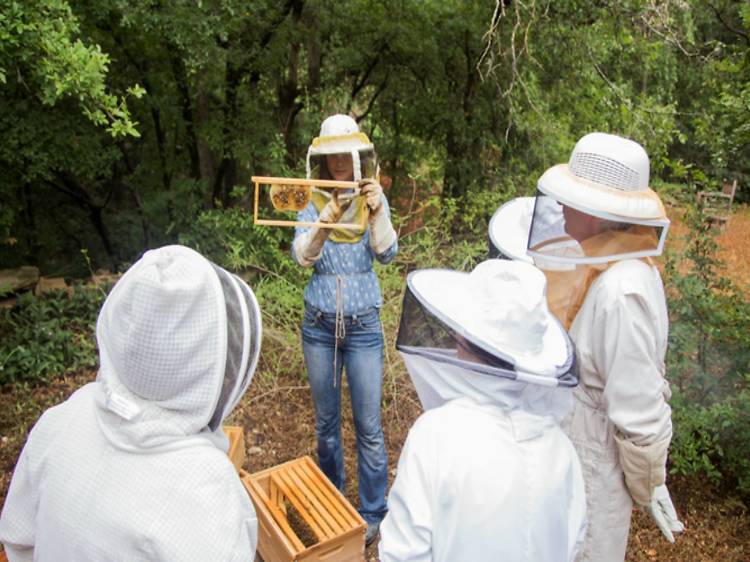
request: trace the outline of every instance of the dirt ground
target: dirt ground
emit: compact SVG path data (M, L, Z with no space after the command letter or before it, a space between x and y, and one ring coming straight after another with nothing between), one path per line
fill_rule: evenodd
M648 516L636 511L631 531L627 560L642 562L665 561L714 561L738 562L750 560L750 515L744 505L738 500L710 488L704 482L672 478L669 485L678 512L687 529L672 546L664 540ZM252 473L304 455L315 457L314 419L309 390L298 375L290 375L270 384L254 384L238 410L229 418L228 423L244 426L247 458L244 468ZM92 371L54 381L46 387L11 391L0 395L0 499L3 503L13 468L28 431L44 409L63 400L74 390L94 378L96 374ZM389 458L389 478L393 479L399 452L413 421L421 411L414 392L401 370L395 367L390 375L386 373L383 421ZM356 457L354 445L354 431L344 385L344 418L343 429L347 475L356 475ZM357 496L355 478L348 478L346 496L356 506ZM377 561L377 550L375 544L367 550L367 562Z
M687 529L672 545L666 542L648 516L638 511L634 512L627 557L627 561L750 561L750 515L744 505L729 492L712 489L706 481L671 478L669 484L676 508ZM316 458L313 409L304 373L291 372L275 377L264 376L264 365L262 361L250 390L227 423L244 426L247 458L244 469L255 472L304 455ZM74 390L94 378L95 372L89 371L54 380L46 386L7 390L0 394L0 503L4 503L13 468L28 431L44 409L63 400ZM415 392L395 352L391 334L387 334L386 364L384 376L383 422L389 459L389 477L392 482L400 450L410 427L421 411ZM719 239L723 259L727 262L729 274L738 285L748 288L750 252L750 209L739 209ZM343 428L346 467L348 478L346 495L356 507L356 458L353 427L346 388L344 384ZM367 561L377 561L377 550L375 544L367 550Z

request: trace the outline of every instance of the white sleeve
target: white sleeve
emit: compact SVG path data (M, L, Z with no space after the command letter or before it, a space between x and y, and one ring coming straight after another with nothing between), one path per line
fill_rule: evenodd
M603 307L603 311L596 317L594 331L602 336L597 338L593 352L596 369L607 377L603 395L609 417L616 429L615 436L628 489L636 502L641 505L648 503L652 488L664 483L667 452L672 433L671 410L667 402L669 391L662 372L663 360L656 339L656 315L649 308L645 298L635 292L620 296Z
M34 557L34 550L36 530L35 525L39 495L38 469L32 459L32 454L35 444L35 433L40 422L33 429L22 451L14 471L4 506L0 518L0 541L4 545L9 562L31 561Z
M381 562L430 562L432 558L432 536L433 524L432 501L434 497L429 467L434 466L429 436L419 431L419 420L409 433L398 463L397 475L388 497L388 513L382 523L380 530L379 554Z
M597 370L605 375L606 381L603 393L609 417L620 433L636 446L646 446L672 436L671 410L666 400L668 388L662 372L663 358L657 344L655 330L656 316L649 310L645 299L636 293L624 294L604 307L603 311L596 316L594 330L602 337L597 337L593 349L593 359Z

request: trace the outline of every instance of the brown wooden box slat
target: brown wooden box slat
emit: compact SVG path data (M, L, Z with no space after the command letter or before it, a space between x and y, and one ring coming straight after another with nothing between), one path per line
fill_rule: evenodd
M366 523L341 493L323 474L308 455L253 474L240 470L241 479L253 502L258 518L258 552L265 562L337 562L364 561L364 536ZM289 514L284 502L288 502L315 534L317 539L316 544L304 545L292 528L287 518Z
M238 473L244 464L246 455L244 437L244 431L242 427L238 426L223 426L223 429L229 440L229 448L228 455Z

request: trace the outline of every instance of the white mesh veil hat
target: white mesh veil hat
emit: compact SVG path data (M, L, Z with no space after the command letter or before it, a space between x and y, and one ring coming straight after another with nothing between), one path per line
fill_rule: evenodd
M148 252L125 273L109 294L99 314L97 332L101 363L99 378L105 389L105 408L125 420L136 422L139 417L146 418L140 432L153 434L156 424L177 426L184 435L198 433L207 427L214 432L235 406L249 385L258 362L262 333L260 309L252 291L241 279L217 266L193 250L182 246L167 246Z
M374 146L366 134L360 131L358 125L354 119L346 115L336 114L325 119L321 125L319 136L314 138L308 149L306 161L306 176L310 179L312 171L312 162L316 157L334 154L350 154L352 158L354 177L354 181L360 181L362 177L361 161L363 153L369 152L374 154Z
M534 211L529 233L528 254L535 258L549 258L576 263L601 263L621 259L661 255L670 222L660 198L649 186L649 159L643 147L634 141L614 135L596 132L585 135L575 146L568 163L553 166L540 177ZM607 229L623 232L629 228L639 236L618 236L617 244L598 244L595 248L578 245L581 240L573 240L574 221L586 221L584 214L607 221ZM578 212L566 211L566 207Z
M490 258L512 259L532 263L532 259L526 254L530 225L534 207L534 197L518 197L506 202L496 210L489 223L489 246Z
M418 270L409 274L396 347L403 353L419 355L436 361L450 363L481 373L548 386L575 386L577 379L575 372L573 346L566 332L547 308L545 296L546 280L543 273L531 264L515 261L491 259L481 263L470 273L437 269Z

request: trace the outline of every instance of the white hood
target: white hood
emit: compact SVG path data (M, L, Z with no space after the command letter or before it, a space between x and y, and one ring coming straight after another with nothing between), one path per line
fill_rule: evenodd
M113 289L102 307L97 324L97 336L101 362L98 376L97 415L103 432L116 447L136 452L154 451L186 446L189 442L209 440L226 449L226 439L221 431L216 431L249 385L259 355L261 338L260 311L252 291L241 280L209 262L195 251L179 246L169 246L148 252L129 269Z

